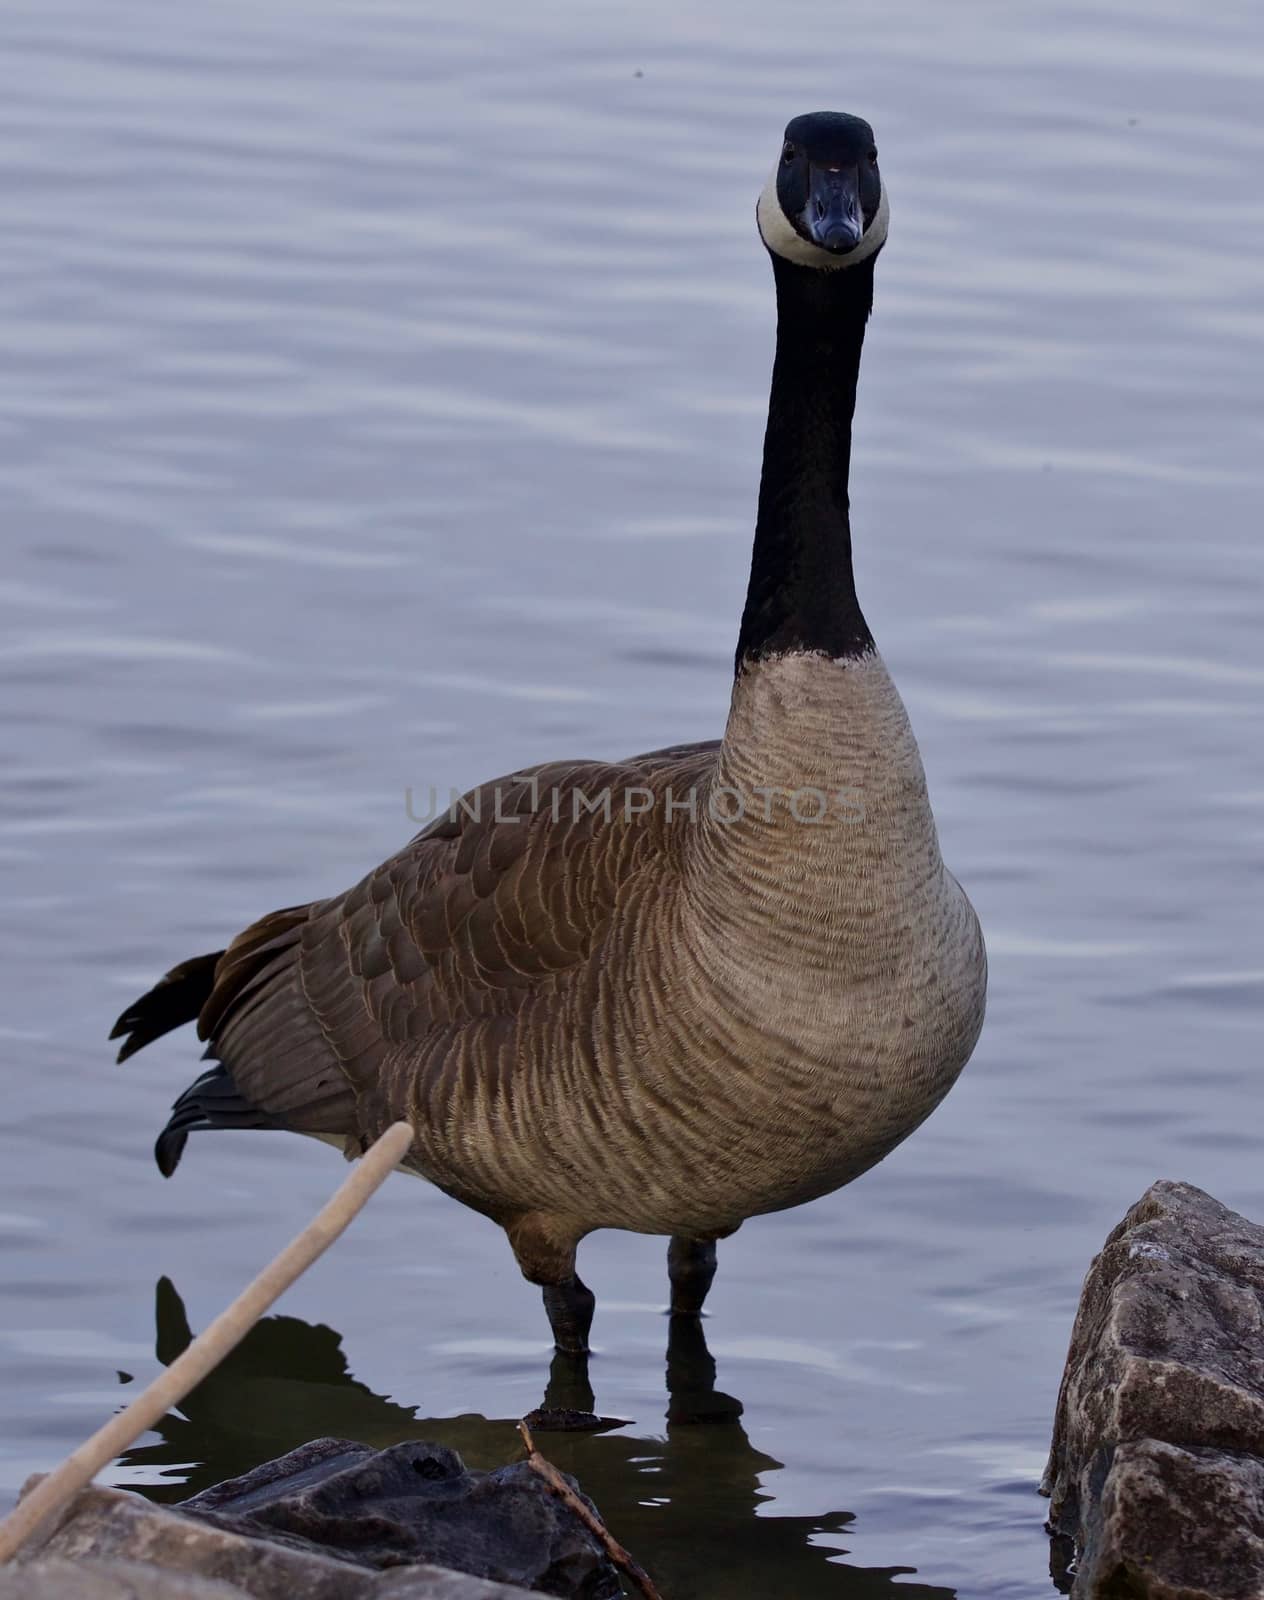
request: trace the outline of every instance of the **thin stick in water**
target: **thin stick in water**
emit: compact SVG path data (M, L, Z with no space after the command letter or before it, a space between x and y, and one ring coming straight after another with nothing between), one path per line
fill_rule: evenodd
M616 1566L626 1573L647 1600L663 1600L663 1596L646 1573L623 1546L612 1536L602 1520L569 1486L558 1469L540 1454L534 1442L530 1428L524 1418L517 1425L528 1452L527 1464L599 1540Z

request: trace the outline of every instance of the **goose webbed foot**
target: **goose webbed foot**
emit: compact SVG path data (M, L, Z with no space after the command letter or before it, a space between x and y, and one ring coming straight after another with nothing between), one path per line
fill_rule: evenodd
M595 1308L595 1297L575 1273L558 1284L543 1285L543 1301L552 1331L556 1350L560 1353L571 1356L587 1356L589 1349L588 1339Z
M699 1316L716 1272L716 1245L714 1240L699 1241L680 1236L672 1236L668 1252L668 1271L671 1290L670 1312L673 1317Z
M548 1383L542 1403L523 1420L536 1432L599 1433L628 1426L628 1419L596 1415L594 1410L595 1398L589 1379L587 1356L555 1351L551 1364Z

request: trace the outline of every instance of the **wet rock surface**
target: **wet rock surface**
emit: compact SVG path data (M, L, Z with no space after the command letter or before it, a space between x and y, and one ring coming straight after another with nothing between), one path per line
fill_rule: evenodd
M180 1510L231 1531L281 1541L288 1546L376 1568L421 1561L572 1600L613 1600L621 1593L618 1576L598 1541L523 1462L486 1473L467 1470L456 1451L414 1440L377 1451L356 1443L327 1439L311 1443L240 1478L227 1481L183 1503Z
M91 1488L77 1496L69 1515L44 1544L20 1553L18 1562L38 1562L37 1572L49 1558L72 1563L78 1568L95 1571L104 1563L131 1563L167 1577L172 1598L184 1596L180 1583L193 1578L213 1579L237 1588L257 1600L290 1600L301 1593L305 1600L371 1600L371 1576L330 1556L308 1554L236 1535L155 1506L131 1493Z
M1043 1488L1051 1497L1050 1528L1055 1536L1055 1574L1078 1600L1255 1600L1264 1593L1264 1230L1190 1185L1162 1181L1152 1186L1111 1234L1086 1277L1060 1394L1052 1448Z
M509 1600L532 1593L578 1600L614 1600L621 1592L618 1577L599 1543L522 1462L491 1473L469 1472L455 1451L415 1440L380 1451L343 1440L318 1440L169 1510L122 1491L92 1488L81 1493L51 1536L22 1553L15 1566L0 1572L0 1600L295 1600Z
M235 1585L184 1573L175 1573L129 1561L73 1562L57 1559L0 1571L0 1600L247 1600L247 1592Z

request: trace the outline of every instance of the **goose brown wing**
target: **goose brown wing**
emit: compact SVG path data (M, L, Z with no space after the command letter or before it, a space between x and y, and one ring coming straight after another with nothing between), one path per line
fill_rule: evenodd
M677 746L619 763L552 763L479 786L343 895L310 907L300 927L288 923L278 941L267 918L233 944L199 1026L245 1099L271 1113L284 1096L288 1126L296 1126L294 1070L278 1070L278 1059L297 1065L300 1051L313 1061L308 1080L328 1097L330 1063L357 1093L371 1092L390 1064L392 1076L439 1031L504 1016L556 989L597 950L624 889L644 870L672 873L682 829L665 826L663 800L669 787L679 796L704 780L713 765L716 744ZM237 982L231 964L240 946Z
M701 782L713 765L722 744L720 738L673 745L629 758L628 765L634 766L646 777L666 768L671 768L677 775L679 780Z

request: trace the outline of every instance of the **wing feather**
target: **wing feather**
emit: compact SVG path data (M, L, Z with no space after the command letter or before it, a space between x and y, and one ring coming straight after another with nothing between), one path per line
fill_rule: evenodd
M214 987L200 1017L200 1030L246 1100L292 1127L336 1124L353 1133L379 1097L384 1066L406 1079L409 1059L453 1059L457 1075L487 1074L478 1092L496 1096L501 1078L513 1070L512 1018L553 991L597 954L616 908L644 870L670 871L673 833L658 810L624 806L629 789L663 791L706 781L719 745L714 742L665 748L620 763L553 762L475 788L342 897L270 914L240 934L216 967ZM414 1088L419 1104L432 1103L435 1083Z

